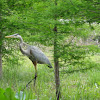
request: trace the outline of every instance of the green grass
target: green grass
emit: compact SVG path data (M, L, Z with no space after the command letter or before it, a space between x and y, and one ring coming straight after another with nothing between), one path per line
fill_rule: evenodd
M61 92L61 100L100 100L100 65L99 60L100 62L100 57L98 56L94 56L84 62L87 62L82 66L66 66L66 70L63 70L63 68L60 68L60 74ZM3 66L3 76L1 80L0 81L0 87L4 89L11 87L15 92L15 93L19 91L24 88L24 87L34 76L34 68L31 62L28 58L25 57L25 59L21 60L18 61L18 64L14 64L10 62L5 63ZM56 100L55 89L55 84L54 73L53 69L51 69L44 65L38 65L38 75L35 88L33 82L26 88L24 92L26 93L26 100L32 99L35 100Z

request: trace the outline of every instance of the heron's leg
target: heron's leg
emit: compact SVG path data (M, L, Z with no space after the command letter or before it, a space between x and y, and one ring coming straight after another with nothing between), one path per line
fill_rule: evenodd
M33 62L35 69L35 76L32 80L28 82L24 88L23 90L22 88L22 92L27 86L28 88L28 86L34 79L34 87L35 85L35 84L37 76L37 62Z
M35 62L37 61L33 62L35 69L35 73L34 82L34 86L35 86L37 75L37 62Z

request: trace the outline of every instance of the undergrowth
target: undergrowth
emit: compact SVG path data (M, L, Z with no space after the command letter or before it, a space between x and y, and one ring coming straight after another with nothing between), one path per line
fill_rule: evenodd
M99 56L94 56L86 60L85 62L82 66L76 65L74 66L70 65L63 68L62 66L60 69L60 75L61 93L61 100L100 100L100 65L99 60L100 60ZM16 93L20 93L25 86L34 76L34 68L30 60L25 58L23 61L19 60L17 65L12 63L8 62L3 65L3 76L1 80L0 78L0 97L4 98L2 99L0 99L1 100L17 100L15 99L22 100L19 98L15 98ZM29 84L29 85L23 92L25 96L26 100L54 100L56 99L55 90L55 84L54 73L54 69L50 69L45 65L38 65L38 76L36 81L36 85L34 88L34 81ZM10 94L7 92L10 91ZM22 99L24 100L24 98ZM13 96L10 96L11 95ZM9 99L10 98L12 99Z

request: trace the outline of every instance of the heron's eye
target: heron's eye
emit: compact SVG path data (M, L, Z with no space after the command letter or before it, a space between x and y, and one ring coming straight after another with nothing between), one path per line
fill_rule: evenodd
M20 34L15 34L18 35Z
M16 36L20 34L15 34L15 36Z

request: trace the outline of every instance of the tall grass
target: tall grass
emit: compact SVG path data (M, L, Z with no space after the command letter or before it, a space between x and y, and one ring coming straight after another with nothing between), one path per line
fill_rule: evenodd
M100 60L99 56L95 56L85 61L86 63L82 66L66 66L66 70L62 70L64 69L60 68L60 73L61 91L61 100L100 100L100 63L97 61L100 61ZM1 80L0 81L0 87L4 89L8 88L6 87L10 87L16 92L20 92L24 87L34 76L34 68L30 60L25 57L23 60L19 60L17 65L10 62L5 63L3 66L3 76ZM55 89L55 88L54 70L50 69L45 65L38 65L38 76L36 81L36 85L34 88L34 82L31 82L27 88L24 91L26 95L26 100L56 100Z

